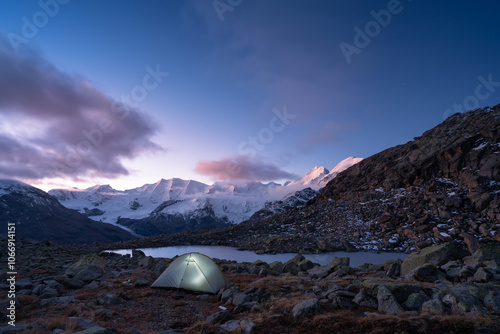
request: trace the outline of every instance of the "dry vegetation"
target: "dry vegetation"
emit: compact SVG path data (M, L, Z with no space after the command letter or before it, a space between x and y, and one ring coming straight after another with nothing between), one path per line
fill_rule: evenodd
M105 328L115 328L120 333L127 333L126 328L133 327L145 334L159 332L165 329L182 328L185 333L217 333L221 326L205 322L208 316L221 310L219 306L223 305L215 295L204 296L200 294L178 290L152 289L148 286L139 288L134 287L133 282L139 277L154 279L148 272L140 271L127 276L107 281L113 286L102 285L95 289L83 289L70 291L65 295L72 295L81 302L71 304L41 306L41 300L35 297L27 296L19 299L18 323L44 323L45 329L35 328L24 332L29 333L51 333L58 328L63 329L68 334L76 331L76 323L67 319L70 317L78 317L90 320ZM298 302L310 298L304 292L319 283L298 277L265 277L254 275L226 272L228 281L244 290L255 286L265 288L271 295L261 312L244 312L240 314L233 314L233 319L250 319L256 323L255 333L277 334L288 333L422 333L472 333L479 327L489 327L494 331L500 332L500 323L494 316L464 315L453 315L433 316L405 314L400 316L377 314L367 308L355 310L335 310L329 305L321 305L322 314L303 319L294 319L290 314L292 309ZM111 294L124 300L115 304L101 305L99 301L107 294ZM334 283L344 286L351 284L353 280L338 280L322 284ZM111 315L99 311L103 309L111 310ZM228 311L233 312L232 305L226 304Z

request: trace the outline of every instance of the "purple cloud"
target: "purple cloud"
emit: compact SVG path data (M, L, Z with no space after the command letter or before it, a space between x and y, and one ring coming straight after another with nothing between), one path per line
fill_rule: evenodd
M282 179L293 179L297 178L297 175L290 173L271 163L260 160L255 158L251 158L246 156L239 155L232 158L223 158L219 160L203 161L199 161L195 167L195 171L200 174L209 176L218 181L228 182L249 181L270 181Z
M128 174L128 169L120 162L124 158L131 159L146 151L157 151L162 149L150 139L158 130L148 116L138 110L113 101L98 90L83 78L66 74L48 62L40 55L34 52L15 54L0 35L0 177L40 179L47 177L63 177L80 178L97 176L106 177L115 177Z

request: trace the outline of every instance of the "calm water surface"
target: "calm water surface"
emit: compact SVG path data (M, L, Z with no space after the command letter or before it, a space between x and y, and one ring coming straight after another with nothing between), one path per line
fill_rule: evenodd
M172 258L176 256L191 252L198 252L214 258L229 260L234 260L238 262L253 262L257 260L261 260L270 263L274 261L280 261L285 262L298 254L294 253L268 254L256 254L255 252L245 250L241 251L234 247L220 246L169 246L171 247L149 248L140 248L147 256L168 258ZM404 260L408 254L400 253L395 253L383 252L379 253L369 252L330 252L319 254L303 254L306 258L314 262L322 265L326 264L335 257L350 257L350 266L354 267L366 263L381 264L386 260L398 258ZM130 249L114 250L112 251L123 255L132 253Z

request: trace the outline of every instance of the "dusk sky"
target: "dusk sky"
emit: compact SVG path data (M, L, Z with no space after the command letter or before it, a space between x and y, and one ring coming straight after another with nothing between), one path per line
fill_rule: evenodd
M118 189L129 189L164 178L193 179L210 184L214 182L283 181L301 176L316 165L330 168L348 156L367 157L392 146L405 143L441 122L455 111L500 104L500 2L495 0L479 1L451 0L352 1L202 0L194 1L2 0L0 4L0 178L19 179L46 190L56 187L86 187L97 184L108 184Z

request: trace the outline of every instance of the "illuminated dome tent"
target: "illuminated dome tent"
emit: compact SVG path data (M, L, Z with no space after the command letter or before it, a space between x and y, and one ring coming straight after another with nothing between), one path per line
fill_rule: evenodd
M226 280L221 270L215 262L208 256L198 253L187 253L178 257L173 261L150 287L164 287L181 288L190 290L217 293L223 287L227 286Z

